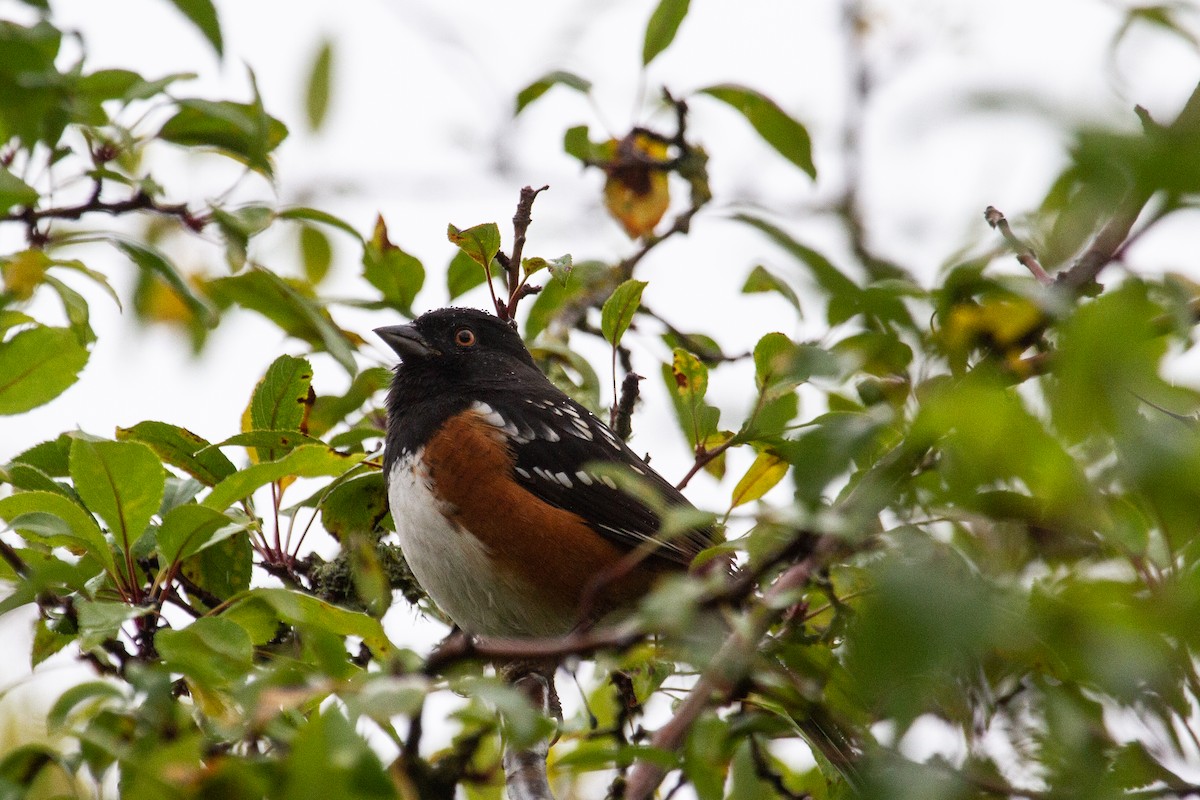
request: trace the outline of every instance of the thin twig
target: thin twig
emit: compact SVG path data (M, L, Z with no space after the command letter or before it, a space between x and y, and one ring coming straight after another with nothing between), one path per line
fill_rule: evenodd
M984 217L990 227L999 231L1005 240L1014 251L1018 261L1027 268L1036 280L1044 286L1051 285L1054 281L1041 265L1032 249L1014 234L1004 214L993 206L989 205L984 213Z
M474 637L460 631L446 638L428 658L423 671L427 674L437 674L452 664L468 659L497 660L548 660L570 656L588 656L599 650L624 650L639 642L645 635L638 627L627 624L608 628L600 628L558 637L527 639L492 637Z
M513 320L518 302L524 295L521 291L523 284L520 278L522 257L528 229L532 221L531 211L534 201L540 193L549 189L549 185L544 185L536 190L529 186L522 187L516 212L513 217L514 243L506 267L506 282L509 293L509 298L505 309L508 318Z
M736 443L733 437L710 449L705 448L702 443L697 446L697 452L695 460L692 466L676 485L675 489L682 490L699 471L718 457Z
M1128 237L1133 226L1144 207L1153 195L1156 187L1135 183L1114 214L1097 234L1088 248L1068 271L1058 274L1057 283L1077 293L1092 285L1102 270L1110 263ZM1166 137L1200 131L1200 84L1198 84L1174 122L1164 128L1159 128L1157 135ZM1149 118L1143 109L1137 112L1145 127Z
M207 217L194 215L186 204L170 204L160 203L145 192L138 192L126 200L105 202L100 199L101 185L98 181L88 200L77 205L39 209L29 206L0 215L0 222L18 221L25 224L32 237L38 238L43 236L36 231L38 223L48 219L77 220L90 213L101 213L116 216L137 211L145 211L178 218L185 226L198 233L210 222Z

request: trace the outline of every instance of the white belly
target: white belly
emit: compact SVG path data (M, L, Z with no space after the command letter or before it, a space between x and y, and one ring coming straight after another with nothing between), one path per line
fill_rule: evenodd
M407 454L395 463L388 478L388 497L401 548L410 569L426 593L449 618L465 631L482 635L520 637L552 636L567 633L575 622L573 609L566 609L566 613L548 613L543 605L532 601L527 587L514 575L497 569L489 555L487 546L462 527L450 521L442 512L443 504L434 493L418 455Z

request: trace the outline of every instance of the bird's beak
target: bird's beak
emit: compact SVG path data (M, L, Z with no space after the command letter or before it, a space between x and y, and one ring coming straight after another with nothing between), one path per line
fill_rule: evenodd
M375 333L399 355L404 361L420 359L439 354L417 330L410 323L405 325L387 326L374 329Z

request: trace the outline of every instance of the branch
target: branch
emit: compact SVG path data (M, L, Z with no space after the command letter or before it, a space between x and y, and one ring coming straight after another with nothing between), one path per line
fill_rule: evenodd
M513 217L514 241L512 251L505 264L506 276L506 284L509 291L509 298L504 310L508 319L514 319L518 301L531 292L523 291L527 288L520 278L522 257L528 229L532 221L532 206L538 194L549 189L549 185L544 185L536 190L529 186L522 187L516 212Z
M785 612L789 604L781 602L786 595L806 585L811 577L835 551L838 545L837 538L826 536L819 539L810 555L784 572L763 596L762 601L751 610L745 625L728 636L708 667L678 707L671 719L651 736L650 747L672 753L680 747L694 722L713 701L714 696L728 697L746 675L761 640L777 617ZM629 779L626 800L650 800L668 770L656 762L641 761L634 768Z
M193 232L200 232L210 222L207 217L194 215L186 204L165 204L159 202L143 191L138 192L128 199L119 201L101 201L100 196L101 185L98 181L89 200L76 205L38 209L30 206L0 216L0 222L20 221L24 223L30 232L31 239L43 238L37 231L38 222L51 219L68 220L78 220L88 213L103 213L115 216L138 211L147 211L161 215L176 217Z
M1101 229L1088 248L1070 269L1060 274L1057 279L1058 284L1078 293L1093 283L1101 272L1114 258L1125 241L1143 208L1154 193L1155 189L1136 182L1115 213ZM1198 84L1173 124L1159 130L1159 135L1194 134L1200 130L1200 84ZM1149 120L1143 109L1139 115L1145 125Z
M646 636L638 627L626 624L618 626L568 634L564 636L528 639L493 637L473 637L460 631L450 636L428 657L423 671L429 675L437 674L453 664L470 659L501 660L549 660L572 656L588 656L599 650L627 650Z
M678 490L682 490L701 469L721 455L735 443L735 437L731 437L712 449L704 448L703 443L697 446L698 452L692 466L674 487Z
M1015 252L1017 260L1029 270L1036 280L1044 286L1051 285L1055 281L1042 267L1032 249L1014 234L1004 214L993 206L989 205L984 213L985 221L994 229L998 229L1005 240Z

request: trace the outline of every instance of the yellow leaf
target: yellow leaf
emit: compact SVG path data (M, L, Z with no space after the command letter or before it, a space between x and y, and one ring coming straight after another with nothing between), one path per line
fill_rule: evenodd
M41 282L50 263L48 256L41 250L25 250L0 263L0 273L3 277L5 290L13 295L15 299L21 301L28 300Z
M770 450L761 452L735 487L732 496L731 509L762 497L784 477L789 467L788 463Z
M603 166L608 176L605 186L605 205L612 216L620 223L631 238L639 238L651 234L669 206L670 198L667 170L655 166L656 162L665 162L667 158L667 144L639 133L627 135L621 142L610 142L616 155Z
M194 311L188 305L180 293L162 281L152 279L147 282L144 295L140 300L140 310L146 319L152 321L188 325L195 319Z

